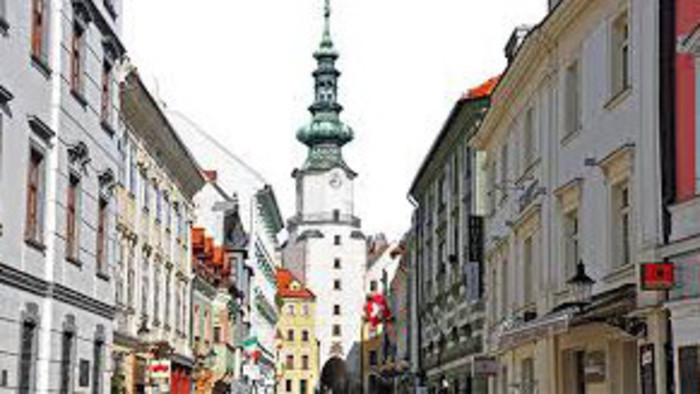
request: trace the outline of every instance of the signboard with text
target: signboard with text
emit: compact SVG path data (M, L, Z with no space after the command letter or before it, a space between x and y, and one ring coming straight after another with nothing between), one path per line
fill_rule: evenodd
M170 360L159 360L157 359L150 362L148 368L148 374L150 378L155 380L162 379L169 379L171 374L171 364Z

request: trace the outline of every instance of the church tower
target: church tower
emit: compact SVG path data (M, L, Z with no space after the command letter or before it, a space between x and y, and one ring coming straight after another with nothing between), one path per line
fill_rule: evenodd
M315 91L314 102L309 108L311 121L298 130L297 139L308 147L308 154L303 166L292 173L296 183L296 214L288 222L289 239L284 250L284 264L296 277L301 278L317 297L316 318L316 336L320 343L321 384L333 384L333 392L351 392L360 387L361 323L364 302L363 281L366 263L366 244L359 219L354 212L354 181L357 175L342 158L342 147L353 140L353 130L340 120L341 106L338 101L338 82L340 75L335 64L339 56L332 42L330 30L331 11L329 0L325 0L323 36L319 47L314 54L318 66L313 73Z

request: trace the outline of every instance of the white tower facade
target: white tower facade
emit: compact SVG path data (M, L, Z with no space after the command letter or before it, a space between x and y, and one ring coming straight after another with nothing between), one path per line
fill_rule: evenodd
M361 229L361 223L354 210L354 181L357 175L342 159L342 146L353 139L353 131L338 119L343 107L337 102L337 80L341 73L334 68L338 57L331 40L329 27L330 7L326 0L324 35L320 47L314 54L319 65L313 74L315 81L315 100L309 109L312 115L312 121L298 131L297 138L310 149L303 167L293 172L296 183L296 214L289 221L288 228L290 236L284 251L284 264L317 295L316 322L316 336L320 343L321 384L331 386L334 392L352 392L360 383L361 337L361 326L364 301L363 280L366 264L366 241Z

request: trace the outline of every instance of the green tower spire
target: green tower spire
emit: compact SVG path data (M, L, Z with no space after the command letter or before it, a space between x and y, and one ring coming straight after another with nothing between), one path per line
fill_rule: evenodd
M311 121L297 131L297 139L309 147L309 153L303 169L308 170L326 170L338 166L349 169L342 159L341 147L353 139L353 130L341 121L339 115L343 108L337 101L338 91L338 79L341 73L335 68L335 63L339 56L333 45L330 28L331 9L329 0L325 0L324 15L324 26L322 38L319 48L313 53L317 63L317 67L313 74L315 85L315 98L313 104L308 108L312 115Z

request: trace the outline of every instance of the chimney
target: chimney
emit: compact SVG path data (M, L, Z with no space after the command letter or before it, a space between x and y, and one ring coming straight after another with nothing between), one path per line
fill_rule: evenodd
M509 64L514 60L520 47L521 46L530 30L530 26L525 25L521 25L516 27L510 37L505 48L505 55L507 59Z

